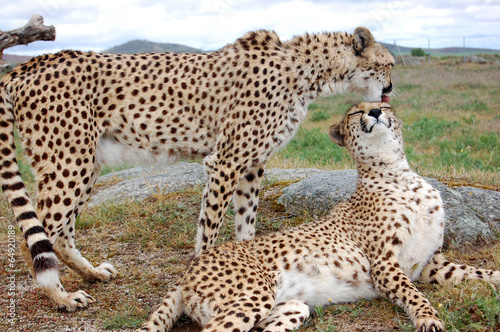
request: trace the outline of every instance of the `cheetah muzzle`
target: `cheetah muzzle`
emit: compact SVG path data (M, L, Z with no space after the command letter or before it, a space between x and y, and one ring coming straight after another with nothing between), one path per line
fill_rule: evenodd
M366 28L358 28L352 33L326 33L298 36L288 41L281 41L275 32L262 30L249 33L218 51L199 54L155 53L131 54L104 54L67 51L37 57L9 72L0 83L0 184L26 240L22 246L24 255L39 285L58 306L71 310L87 306L94 299L85 292L67 293L59 281L57 257L88 281L108 281L118 273L109 262L94 268L80 253L75 244L75 220L81 211L104 164L147 162L170 162L180 157L201 156L208 174L208 180L202 198L195 252L199 253L215 244L222 219L232 198L237 212L235 219L236 239L241 240L254 238L260 184L267 159L290 141L307 112L308 104L318 97L351 91L362 94L366 100L378 101L389 96L392 90L390 75L394 60L391 54L375 40ZM15 158L14 129L16 124L22 139L22 145L36 177L36 205L29 198Z
M350 198L334 207L327 217L289 230L240 242L230 242L208 249L190 263L187 269L168 291L162 302L141 331L167 331L184 312L204 327L203 332L228 331L290 331L299 327L307 319L314 306L356 301L381 296L386 297L404 309L419 332L444 331L436 310L411 281L419 279L424 282L447 283L457 284L465 279L479 279L495 284L500 284L500 271L484 270L447 261L440 252L443 241L444 213L439 192L410 169L404 153L400 122L387 103L362 103L351 107L341 123L331 126L329 135L333 142L345 147L356 164L358 173L357 188Z

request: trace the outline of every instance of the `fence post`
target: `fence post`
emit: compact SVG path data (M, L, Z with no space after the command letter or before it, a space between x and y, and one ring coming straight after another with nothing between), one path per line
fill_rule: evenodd
M430 39L428 36L428 59L429 65L431 61L430 46Z
M465 66L466 62L465 47L465 36L463 36L463 63Z
M404 58L401 53L399 47L396 42L396 40L394 40L394 43L397 49L402 60L405 67L406 67L406 64Z

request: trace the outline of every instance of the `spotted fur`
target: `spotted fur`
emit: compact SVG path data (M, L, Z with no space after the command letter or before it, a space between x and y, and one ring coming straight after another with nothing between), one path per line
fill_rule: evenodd
M153 53L116 55L67 51L38 57L16 68L4 78L0 85L0 182L26 240L25 253L39 284L58 305L70 310L85 306L94 300L83 291L68 295L59 282L56 256L88 281L107 281L118 272L107 262L95 268L83 257L75 246L75 221L90 193L103 164L138 160L167 162L179 157L199 155L203 157L209 181L203 194L195 251L199 252L215 244L222 218L232 197L236 207L236 238L241 240L253 237L259 188L264 166L269 157L291 139L306 114L308 104L318 96L349 91L359 92L370 100L377 100L391 92L390 73L394 59L387 50L375 42L367 29L359 28L353 33L326 33L300 36L284 43L273 31L253 31L218 51L200 54ZM27 194L15 159L14 130L16 124L22 137L22 144L34 170L38 190L35 209Z
M326 218L285 231L241 242L229 242L209 249L190 263L186 271L169 291L163 301L143 326L142 331L167 331L182 313L186 314L203 326L203 331L289 331L299 327L309 315L314 306L356 301L381 296L388 298L406 311L419 332L444 331L436 310L411 281L418 280L441 283L448 282L457 283L465 279L479 279L495 284L500 284L500 271L489 271L449 262L439 252L443 241L444 213L439 192L409 168L403 149L400 120L396 117L387 103L362 103L352 107L340 124L331 127L330 138L341 146L345 146L357 166L358 178L356 190L349 199L337 205Z

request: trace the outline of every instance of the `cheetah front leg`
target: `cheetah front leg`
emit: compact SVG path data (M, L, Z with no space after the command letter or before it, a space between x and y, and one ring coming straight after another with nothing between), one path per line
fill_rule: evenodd
M390 252L374 262L371 266L370 274L375 286L377 290L406 311L410 317L418 332L433 332L444 331L444 327L438 316L437 312L426 297L420 292L400 268L399 264L393 254Z
M436 254L431 259L428 265L424 269L420 278L421 281L431 283L436 283L440 284L447 283L457 284L467 279L473 279L482 280L493 284L500 285L500 271L496 271L477 268L465 265L460 265L447 261L442 254Z
M264 165L259 165L259 166L251 169L241 178L236 187L233 197L235 212L236 212L235 221L236 239L239 241L254 238L255 234L256 211L257 209L259 198L259 190L261 181L264 174Z

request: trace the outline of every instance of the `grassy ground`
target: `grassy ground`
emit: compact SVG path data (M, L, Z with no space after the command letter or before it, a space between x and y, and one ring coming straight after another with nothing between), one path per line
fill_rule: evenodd
M128 331L138 327L161 298L167 285L181 273L192 252L202 188L190 188L178 193L151 197L143 202L131 202L85 210L78 220L76 242L83 255L95 265L107 260L119 270L120 275L113 282L91 284L84 282L68 268L62 266L61 279L68 291L85 290L98 300L88 308L74 313L59 312L52 307L50 301L42 295L27 271L18 250L11 268L8 253L8 228L13 218L4 199L0 197L0 242L1 253L0 260L0 297L2 304L0 311L0 331L7 331L11 326L7 319L10 275L15 275L16 321L13 331ZM398 92L391 103L405 124L406 151L413 168L424 175L446 180L451 183L470 183L500 190L500 86L500 66L456 66L453 59L415 67L396 67L393 77ZM328 126L340 120L348 105L360 101L359 96L346 95L322 99L311 105L310 112L299 133L286 149L272 160L269 167L315 167L327 169L352 168L352 164L343 150L330 143L326 136ZM480 282L469 282L455 287L445 287L417 284L439 311L448 331L500 331L500 295L498 290ZM299 331L410 331L414 330L403 311L383 298L351 304L333 306L318 310ZM275 199L286 183L267 183L262 191L258 215L258 233L262 234L307 222L308 216L289 217ZM500 269L500 243L476 243L456 248L447 248L446 254L455 261L485 268ZM219 241L231 240L234 211L229 209ZM185 318L176 326L176 331L199 331L198 327ZM17 231L15 242L19 248L22 237Z

